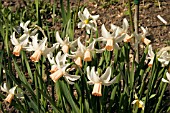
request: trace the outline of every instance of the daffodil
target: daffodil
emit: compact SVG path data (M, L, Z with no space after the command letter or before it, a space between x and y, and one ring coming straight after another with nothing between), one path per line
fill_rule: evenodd
M150 59L150 62L148 64L149 67L152 67L155 55L152 49L152 46L150 44L148 47L148 54L147 59Z
M116 30L119 28L115 28L112 34L106 30L104 23L101 28L102 32L102 37L100 37L97 39L95 40L100 41L106 41L107 42L105 48L107 49L105 50L112 51L114 50L112 49L119 49L120 48L118 44L118 42L120 42L124 39L126 35L125 34L120 36L118 36L118 31L116 34Z
M135 100L131 103L134 104L139 108L143 108L141 109L144 110L144 106L145 108L143 101L139 100L136 94L135 95Z
M34 35L36 36L31 36L32 40L32 43L25 49L28 51L34 51L33 55L29 58L34 62L38 62L41 56L42 55L46 57L48 53L49 54L51 52L53 52L56 48L57 44L53 44L53 47L49 48L48 49L46 45L47 39L47 37L46 37L41 40L36 39L38 38L38 34Z
M102 96L102 91L101 93L102 85L108 86L110 85L115 81L116 77L110 81L111 73L111 67L108 67L105 72L104 74L99 77L98 73L96 72L95 71L95 67L93 66L90 72L90 67L88 66L86 70L87 70L87 77L89 80L87 83L91 85L94 84L93 91L92 90L92 95L97 96Z
M96 20L98 19L99 15L91 15L86 7L83 12L83 15L79 10L78 15L78 16L81 21L81 22L78 23L78 28L84 28L85 27L86 28L86 32L89 34L90 34L90 30L92 30L96 31L97 29L97 25Z
M64 41L62 40L60 36L58 30L56 33L56 38L57 42L61 45L62 49L62 50L64 53L68 53L70 48L73 49L74 49L77 43L77 40L76 40L72 42L69 41L69 37L67 36L66 36Z
M82 50L79 48L78 47L77 51L73 52L71 50L71 56L69 53L68 56L69 58L74 59L75 64L76 64L80 67L82 67L82 59L84 58L84 54Z
M82 53L84 53L83 57L84 56L83 60L84 58L84 61L92 61L92 53L97 52L95 53L100 53L104 51L106 49L102 49L98 50L100 49L95 49L94 46L96 41L95 40L88 45L90 46L87 46L87 47L82 44L80 40L80 36L78 39L78 46L80 49Z
M67 64L65 63L66 59L66 55L61 55L61 52L59 52L56 57L56 62L55 66L56 64L56 69L50 76L50 77L55 83L60 77L61 79L62 75L69 84L74 84L74 82L72 82L80 78L80 76L76 75L72 75L67 72L66 70L67 68L70 64L68 62ZM60 60L65 60L63 62Z
M169 83L170 85L170 73L168 72L166 72L166 76L168 80L167 80L163 78L162 77L162 82Z
M124 17L123 22L122 28L119 27L115 25L111 24L111 27L112 31L115 31L115 37L119 37L123 35L125 35L123 41L126 42L130 42L130 38L131 40L132 36L130 36L127 34L129 26L128 22L126 18L125 19Z
M137 39L136 44L135 46L141 42L142 42L146 45L149 45L151 42L151 40L147 39L146 36L148 32L148 29L143 27L141 27L143 33L139 34L134 33L134 35L136 38Z
M59 51L54 59L52 51L51 53L47 55L47 57L51 65L51 69L50 72L53 73L57 71L58 69L58 65L56 64L64 65L65 65L65 64L67 60L66 61L67 55L68 54L65 54L61 55L61 50L60 53Z
M4 83L3 88L1 85L1 90L4 92L8 93L8 95L5 99L5 101L8 101L6 102L11 103L13 98L14 98L15 92L17 86L15 86L10 89L8 89L6 83Z
M158 61L161 63L162 67L168 66L167 65L169 64L170 60L170 55L169 50L170 52L170 46L166 46L168 47L165 47L158 51L160 52L157 53Z
M34 30L30 28L29 30L28 26L30 22L30 21L25 22L27 23L22 22L21 21L20 26L23 30L23 34L24 33L21 37L17 39L15 36L15 32L13 32L13 34L11 36L11 41L14 46L15 46L13 52L13 53L15 56L19 56L20 55L20 51L26 47L29 41L28 42L28 38L31 36L34 36L37 31L37 29L34 29Z
M15 56L19 56L20 55L20 51L25 47L26 47L28 43L28 39L29 37L25 35L22 35L20 38L16 39L15 34L15 33L14 31L11 37L11 41L14 46L15 46L13 52L13 53Z

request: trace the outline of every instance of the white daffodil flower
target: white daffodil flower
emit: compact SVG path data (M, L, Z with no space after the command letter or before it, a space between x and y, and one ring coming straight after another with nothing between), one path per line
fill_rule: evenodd
M90 34L90 30L92 30L96 31L97 29L97 25L96 20L98 19L99 15L91 15L86 7L83 12L83 15L79 10L78 15L78 16L81 21L81 22L78 23L78 28L84 28L85 27L86 28L86 32L89 34Z
M170 73L168 72L166 72L166 76L168 80L167 80L163 78L162 77L162 82L169 83L170 85Z
M61 50L60 53L59 51L54 59L52 51L51 53L47 55L47 57L51 65L51 69L50 72L53 73L57 71L58 69L58 65L56 64L65 65L65 63L67 60L66 61L67 55L68 54L65 54L61 55Z
M62 49L62 50L64 53L68 53L69 51L69 49L74 49L77 43L77 40L76 40L72 42L69 41L69 37L65 37L65 40L63 41L60 36L58 30L56 33L56 38L57 42L61 45Z
M92 54L93 52L100 53L104 51L106 49L101 49L99 50L94 48L94 46L96 41L95 40L88 45L90 46L87 46L87 47L82 44L80 40L80 36L78 39L78 46L80 49L82 53L84 53L83 57L84 55L84 61L92 61Z
M78 48L77 51L73 52L71 52L71 56L69 53L68 56L69 58L74 59L75 64L76 64L80 67L82 67L82 60L84 57L84 55L83 50L82 52L80 48Z
M170 56L169 52L170 50L170 46L168 46L163 48L157 53L158 59L158 60L162 65L162 67L164 67L168 65L170 61Z
M134 104L139 108L142 108L143 111L145 106L143 102L144 101L139 100L136 94L135 95L135 100L131 103Z
M110 81L109 82L111 75L111 67L108 67L105 72L104 74L99 77L98 73L96 72L95 71L95 67L93 66L90 72L90 68L89 66L86 68L87 72L87 77L89 80L87 83L91 85L94 84L93 91L92 90L92 95L97 96L102 96L101 90L102 86L103 85L108 86L110 85L115 81L116 77Z
M15 47L14 48L13 53L15 56L19 56L20 55L20 51L25 47L26 47L28 43L28 39L29 37L23 34L20 38L17 39L15 36L15 32L13 32L12 36L11 34L11 39L10 39L12 43Z
M146 45L149 45L151 42L151 40L147 39L146 36L148 32L147 26L146 28L142 27L141 28L143 33L139 34L134 33L134 35L137 40L135 45L136 47L138 43L139 44L141 42L142 42Z
M45 39L40 40L36 39L38 38L38 34L34 35L36 36L31 36L32 39L32 43L25 49L28 51L35 51L31 57L29 58L34 62L38 62L41 56L42 55L46 57L49 52L53 52L56 48L57 44L53 44L53 47L49 48L48 49L46 45L47 39L47 37L43 38Z
M132 36L130 36L127 34L129 26L129 24L126 18L125 19L124 17L123 22L122 28L118 27L118 26L111 24L111 27L112 31L115 31L115 36L116 34L115 38L116 37L120 36L125 35L125 38L122 40L125 42L130 42L130 38L131 40Z
M21 49L25 49L23 48L26 47L29 41L28 40L29 37L35 35L35 34L37 31L37 29L35 29L32 31L31 32L32 29L28 29L28 25L30 22L31 21L27 21L26 23L21 22L20 25L20 26L23 30L23 34L24 33L21 37L17 39L15 36L15 32L13 32L12 36L11 34L11 39L10 39L12 43L15 47L14 48L13 53L15 56L19 56L20 54Z
M152 49L152 46L150 44L148 47L148 55L146 59L150 59L150 62L148 64L149 67L152 67L155 55Z
M164 67L168 65L170 61L170 55L167 51L163 51L159 57L158 60L161 64L163 68Z
M69 84L74 84L74 82L72 82L80 78L80 76L76 75L72 75L66 72L67 67L70 65L69 63L65 64L66 58L66 56L65 55L61 56L61 52L59 52L56 57L56 65L55 63L57 70L50 75L50 77L55 83L60 77L61 79L62 75ZM61 61L61 59L65 60L61 63L60 59Z
M6 83L4 83L3 88L1 85L1 90L4 92L8 93L8 95L5 99L5 101L9 102L10 103L11 103L13 98L14 98L15 92L15 90L17 86L15 86L10 89L8 89Z
M119 49L120 48L118 44L118 42L120 42L124 39L126 35L125 34L121 36L118 36L118 30L117 32L115 31L119 28L115 28L112 34L106 30L104 23L101 28L102 32L102 37L100 37L97 39L95 40L100 41L106 41L107 42L105 48L107 49L105 50L112 51L114 50L112 49Z

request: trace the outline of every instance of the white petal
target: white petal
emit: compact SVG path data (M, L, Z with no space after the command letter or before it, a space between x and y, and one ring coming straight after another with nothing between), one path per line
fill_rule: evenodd
M126 36L125 32L124 34L123 34L115 39L115 42L119 42L123 41L123 40Z
M32 40L32 43L33 47L35 50L38 49L39 45L38 47L38 38L37 40L38 36L38 32L35 36L31 36Z
M15 86L9 90L10 95L11 94L15 94L15 90L17 86Z
M13 45L18 45L19 43L15 36L15 32L14 31L11 37L11 41Z
M99 77L96 73L95 71L95 67L93 66L91 70L91 80L96 83L100 82L100 78Z
M90 68L89 65L86 69L87 73L87 78L91 81L92 81L91 76Z
M51 51L48 55L47 53L47 57L50 63L51 64L55 64L55 59L54 61L53 53Z
M118 44L116 43L114 43L114 49L118 49L116 50L120 49Z
M126 18L124 18L123 21L123 29L126 33L127 31L129 26L128 22Z
M113 31L114 32L118 27L118 26L111 24L111 28Z
M135 100L131 103L134 104L139 100Z
M86 18L79 10L78 15L79 19L83 22L83 21L87 19Z
M117 77L118 76L114 77L111 81L103 81L102 84L106 86L108 86L114 83Z
M87 8L85 8L83 12L83 14L86 18L87 20L90 16L90 14Z
M107 81L107 83L110 79L111 75L111 69L112 68L108 67L105 72L100 78L102 81Z
M56 33L56 38L57 42L58 42L62 45L64 45L64 42L61 38L58 31Z
M148 54L150 57L154 57L155 54L154 53L152 49L152 47L153 46L149 45L148 50Z
M74 81L79 79L81 77L77 75L73 75L66 73L65 73L64 77L65 77L69 80Z
M46 58L48 53L49 55L49 53L54 51L56 48L57 44L53 44L53 47L49 48L46 47L43 52L42 54L43 54Z
M1 89L3 92L7 92L8 94L8 91L6 83L4 83L3 88L1 85Z
M93 20L97 20L99 17L99 15L91 15L91 18L93 18Z
M163 78L162 77L162 82L169 83L170 83L170 82Z
M102 36L105 38L111 38L112 37L110 33L106 30L104 23L101 28L102 32Z
M81 50L83 53L86 49L86 47L81 43L80 38L79 36L77 43L78 41L78 46Z
M44 38L44 39L40 41L38 45L40 46L37 48L43 51L47 48L45 46L47 41L47 37ZM53 47L52 46L52 48L53 48Z
M95 41L96 43L95 39L94 41L90 43L91 44L87 47L89 50L93 50L94 49Z

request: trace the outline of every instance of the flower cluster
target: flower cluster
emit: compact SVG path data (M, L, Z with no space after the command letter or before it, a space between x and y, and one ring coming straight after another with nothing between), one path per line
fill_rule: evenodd
M63 77L69 84L75 84L73 83L81 77L78 75L73 75L69 72L78 69L83 69L85 63L93 61L93 56L97 53L101 53L105 51L112 51L115 49L117 50L121 48L119 44L121 42L126 42L124 43L130 42L133 37L137 40L135 46L142 42L146 45L148 45L149 50L148 51L148 55L147 59L151 61L147 65L151 67L155 57L161 62L162 66L168 65L170 60L170 55L168 52L169 48L163 49L158 52L156 57L154 53L150 44L152 42L146 38L147 32L148 34L147 28L141 27L142 31L143 32L139 34L133 33L129 36L128 31L129 25L127 19L123 19L123 23L122 27L111 24L111 29L109 30L106 29L104 23L101 27L101 35L103 36L96 38L92 38L89 42L83 41L80 37L72 42L67 34L65 37L60 37L58 30L56 33L56 42L51 48L47 48L48 43L47 41L48 39L41 28L35 25L34 28L28 28L29 20L25 23L21 23L20 25L23 29L23 35L18 38L15 38L15 32L12 34L11 39L12 44L15 46L13 52L14 56L19 56L22 49L26 51L34 51L33 55L29 58L34 62L38 62L42 55L48 58L48 60L51 64L50 77L55 83L58 80ZM87 83L91 85L94 84L92 95L97 96L102 96L102 85L108 86L114 83L116 77L112 77L112 69L110 66L106 68L104 74L99 73L95 70L96 66L93 66L90 71L90 66L85 65L87 66L86 70L88 81ZM87 33L91 35L92 31L97 31L97 24L96 20L98 19L99 15L91 15L86 7L83 12L84 13L78 12L79 19L82 21L78 23L78 28L85 28ZM132 104L138 104L139 108L144 109L144 104L136 96ZM37 31L42 31L43 36L42 40L37 39L39 38ZM57 52L57 56L53 56L53 51ZM96 42L101 46L95 48ZM73 63L78 68L72 67ZM100 41L105 43L99 44ZM110 78L114 78L111 80L110 82Z

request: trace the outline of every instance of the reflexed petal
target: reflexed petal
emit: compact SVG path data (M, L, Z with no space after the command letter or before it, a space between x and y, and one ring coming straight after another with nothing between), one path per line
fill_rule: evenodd
M90 14L87 8L85 8L83 12L83 14L86 18L87 20L90 16Z
M32 40L32 45L35 50L38 49L39 45L38 47L38 38L37 40L38 36L38 32L35 36L31 36Z
M118 27L118 26L111 24L111 28L113 31L114 33Z
M108 86L114 83L117 77L118 76L114 77L111 81L103 81L102 84L106 86Z
M19 43L15 36L15 32L13 32L12 36L11 34L11 39L10 39L13 45L18 45Z
M135 100L131 103L134 104L139 101L137 100Z
M105 38L112 38L111 34L107 31L104 24L103 24L101 28L102 32L102 36Z
M123 21L123 28L124 32L128 32L127 31L129 27L129 26L128 22L126 18L124 18Z
M84 28L85 26L86 25L82 22L79 22L78 24L78 28Z
M15 90L17 86L15 86L9 90L10 95L11 94L15 94Z
M82 22L87 19L85 17L79 10L78 15L79 18Z
M62 45L64 45L64 42L61 38L58 31L56 33L56 40Z
M50 63L51 64L55 64L55 59L54 61L53 53L51 51L48 55L47 53L47 57Z
M117 50L121 48L119 46L116 42L114 45L114 49L118 49Z
M1 85L1 89L3 92L7 92L8 94L8 91L6 83L4 83L2 88L2 86Z
M163 78L162 77L162 82L169 83L170 83L169 81Z
M43 54L46 58L48 53L49 55L49 53L54 51L58 45L59 44L53 44L53 47L49 48L46 47L43 52L42 54Z
M91 81L92 81L91 76L90 68L89 65L86 69L87 73L87 78Z
M78 46L81 50L83 53L86 49L86 47L81 43L80 38L79 36L78 41Z
M115 42L119 42L123 41L123 40L126 36L125 32L124 34L123 34L115 39Z
M95 39L92 43L91 42L87 48L90 50L93 50L94 49L95 41L96 43Z
M99 77L96 73L95 71L95 67L93 66L91 70L91 80L96 83L100 82L100 78Z
M91 14L91 18L94 18L92 19L97 20L99 17L99 15L94 15L92 16Z
M110 80L111 74L111 69L112 68L108 67L105 72L100 78L103 82L104 81L108 82Z
M44 51L46 47L45 46L45 45L47 41L47 37L45 37L39 44L39 49L43 51Z
M154 57L155 54L154 53L152 49L152 47L153 46L149 45L148 50L148 54L150 57Z
M87 81L87 84L91 85L96 84L92 81Z

